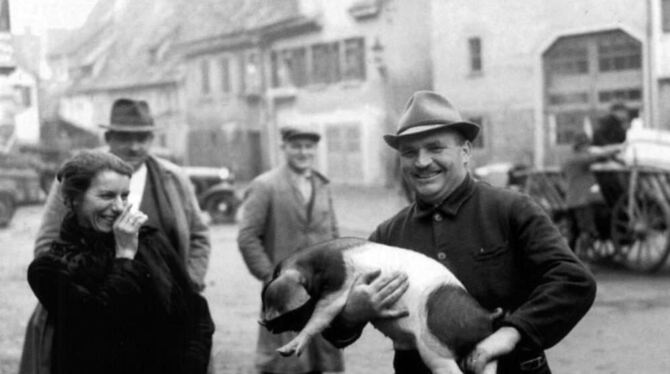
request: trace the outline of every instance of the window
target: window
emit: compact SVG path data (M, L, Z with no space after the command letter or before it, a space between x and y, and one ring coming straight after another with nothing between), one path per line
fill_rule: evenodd
M481 149L485 147L484 140L484 118L481 116L472 116L466 120L474 123L480 126L480 130L478 135L472 142L472 147L477 149Z
M21 100L20 101L23 106L28 107L32 105L32 99L31 101L32 96L31 87L25 86L20 86L19 88L20 96Z
M365 46L363 38L357 38L353 39L344 40L344 62L343 73L344 79L353 79L364 80L366 75L365 54Z
M482 50L481 39L478 37L474 37L469 39L468 40L469 49L470 57L470 69L472 73L477 73L482 71L482 56L481 54Z
M601 72L615 71L637 69L641 69L641 49L637 43L624 35L618 35L605 38L601 38L598 42L598 58L599 68Z
M336 43L327 43L314 45L312 48L312 81L315 83L331 83L338 82L341 77L340 73L339 50L339 44L335 42Z
M303 87L311 83L326 84L336 83L345 80L366 80L366 67L365 42L364 38L351 38L340 41L315 44L309 47L302 47L273 51L270 56L271 70L271 87Z
M246 53L244 60L244 89L245 93L250 94L257 94L261 92L261 81L260 58L258 53L254 51Z
M670 32L670 0L662 0L661 4L662 30L662 31L667 33Z
M588 55L587 46L570 41L561 44L548 55L549 72L553 74L562 75L576 75L588 73Z
M228 58L223 58L220 62L221 84L221 88L222 92L227 93L231 92L230 65Z
M202 60L201 63L200 67L201 83L201 93L207 96L210 92L210 65L208 60Z
M327 151L327 159L328 175L334 181L348 183L360 183L361 179L363 175L362 138L360 123L344 122L346 123L335 123L327 125L325 136Z
M589 98L588 93L584 92L574 92L572 93L561 93L553 94L549 95L549 99L548 100L550 105L555 105L578 104L588 104Z
M602 103L606 103L614 101L625 101L623 102L632 101L637 101L641 100L641 89L618 89L616 90L606 90L598 92L598 100Z
M271 56L272 60L272 83L273 87L291 87L289 86L302 87L308 83L307 75L306 54L305 48L296 48L279 51L274 51Z
M584 112L581 111L577 112L561 112L556 114L556 144L571 144L576 134L583 132L585 121L588 115Z

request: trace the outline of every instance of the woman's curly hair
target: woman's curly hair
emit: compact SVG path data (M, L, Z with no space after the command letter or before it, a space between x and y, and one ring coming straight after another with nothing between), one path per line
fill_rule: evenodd
M131 166L118 157L108 152L100 150L85 150L79 152L69 159L65 161L56 175L57 179L61 184L60 191L66 205L70 207L72 203L81 197L89 188L93 179L100 173L104 171L113 171L129 177L133 174L133 170Z

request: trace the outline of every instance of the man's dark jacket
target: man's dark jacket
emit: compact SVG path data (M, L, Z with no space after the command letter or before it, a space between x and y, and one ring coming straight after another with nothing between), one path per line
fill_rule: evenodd
M589 309L595 299L596 285L592 276L569 249L565 241L543 210L527 196L511 191L493 187L485 183L475 181L469 176L440 206L434 207L417 202L411 205L380 225L370 237L372 241L419 251L442 263L451 270L480 304L491 311L500 306L508 313L501 324L516 327L521 333L522 339L514 353L500 361L498 373L518 373L520 362L539 357L544 360L543 351L560 341L577 323ZM408 355L403 355L395 359L395 366L408 367L406 362L397 362ZM546 365L530 372L548 372ZM331 339L336 345L339 339Z
M594 131L592 145L597 146L604 146L612 144L619 144L625 142L627 133L623 123L615 116L610 114L600 118L597 129Z

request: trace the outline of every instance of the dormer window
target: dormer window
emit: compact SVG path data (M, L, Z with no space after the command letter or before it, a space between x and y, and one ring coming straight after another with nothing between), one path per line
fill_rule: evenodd
M358 0L349 8L349 12L351 16L358 20L362 20L376 17L380 13L381 9L381 4L379 0Z

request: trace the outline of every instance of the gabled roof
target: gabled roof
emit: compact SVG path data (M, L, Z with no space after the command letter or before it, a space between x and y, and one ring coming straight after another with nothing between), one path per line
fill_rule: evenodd
M65 38L58 44L52 47L48 53L49 57L61 55L69 55L74 54L81 49L85 49L87 44L94 44L99 37L103 30L111 25L113 21L113 13L116 0L99 0L93 8L82 26L75 30L71 30Z
M198 0L191 3L185 13L183 27L183 32L180 38L180 43L189 43L217 37L228 36L240 33L252 31L301 16L298 0Z
M123 11L115 16L108 38L112 39L108 49L103 51L95 58L98 71L90 77L82 79L72 86L68 91L72 92L116 89L170 83L177 81L180 75L177 57L169 53L152 58L152 52L158 51L163 43L172 43L178 36L181 6L188 0L133 0L127 2ZM94 49L88 48L89 53Z
M132 87L176 83L182 78L180 56L174 52L174 46L235 35L240 35L301 19L298 0L100 0L82 28L81 35L67 42L79 47L69 49L64 47L60 51L76 57L70 66L89 65L90 60L96 60L92 76L82 78L70 87L69 92L121 89ZM123 5L123 10L119 12L119 5Z

